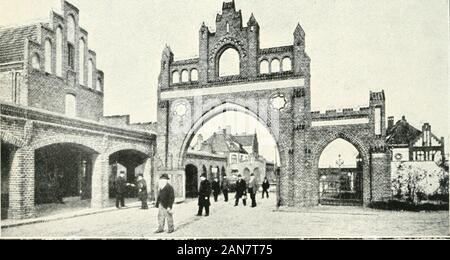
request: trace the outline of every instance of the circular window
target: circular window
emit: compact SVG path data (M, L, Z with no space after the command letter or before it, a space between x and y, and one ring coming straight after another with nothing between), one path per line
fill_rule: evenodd
M270 103L270 104L274 109L281 110L285 108L287 104L287 101L284 95L280 94L277 95L271 98Z
M182 117L186 115L187 111L188 110L186 105L184 104L177 104L174 109L174 114L180 117Z

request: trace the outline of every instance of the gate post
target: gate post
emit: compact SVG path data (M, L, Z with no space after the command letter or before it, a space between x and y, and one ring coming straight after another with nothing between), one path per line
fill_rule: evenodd
M378 153L371 153L371 168L372 186L371 184L372 190L372 201L384 201L390 199L392 195L391 188L391 180L390 159L390 155L386 152L382 152Z

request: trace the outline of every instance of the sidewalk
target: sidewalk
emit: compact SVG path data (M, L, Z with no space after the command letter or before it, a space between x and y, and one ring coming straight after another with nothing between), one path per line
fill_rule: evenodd
M17 222L13 225L1 229L1 237L18 238L67 238L71 239L86 238L137 238L158 239L169 237L174 234L161 233L156 235L154 232L158 227L158 210L154 205L150 206L149 210L141 210L138 206L131 205L127 209L119 210L112 208L94 211L90 210L79 211L68 216L52 216L51 218L37 219L18 224ZM190 225L206 219L205 217L199 217L195 216L198 208L196 199L188 199L181 203L176 203L173 208L176 233L186 228ZM211 210L211 215L221 214L221 210L226 205L222 203L215 203Z
M49 222L52 221L67 219L103 213L113 211L118 209L114 206L100 209L88 208L80 209L76 209L72 211L56 214L39 217L35 218L18 220L10 219L1 220L1 229L15 227L32 224ZM125 205L127 205L123 210L140 207L140 202L132 202ZM150 202L148 206L154 205L154 202Z

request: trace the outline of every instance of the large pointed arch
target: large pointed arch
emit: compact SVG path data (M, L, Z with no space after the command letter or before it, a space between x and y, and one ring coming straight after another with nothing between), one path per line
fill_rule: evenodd
M220 105L214 106L194 123L183 139L182 145L179 153L177 165L181 168L183 167L183 162L184 158L189 146L197 131L205 124L210 120L216 116L223 113L231 111L243 113L251 116L263 125L270 134L275 142L278 149L279 155L281 157L279 140L276 137L271 128L270 128L265 120L249 109L247 108L232 102L224 102Z

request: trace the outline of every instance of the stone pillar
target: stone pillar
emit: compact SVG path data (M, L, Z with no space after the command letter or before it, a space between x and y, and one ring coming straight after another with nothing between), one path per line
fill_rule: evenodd
M153 159L154 158L150 157L144 162L144 168L143 177L145 180L147 184L147 190L150 201L154 199L153 188L154 188L153 183L152 173L153 171L153 165L152 163Z
M34 151L29 147L21 147L12 156L9 184L9 203L8 218L13 219L22 219L35 217L35 156Z
M373 153L371 156L372 162L371 166L372 180L372 201L383 201L391 199L392 195L391 186L391 182L390 159L388 153Z
M94 163L92 178L92 191L91 208L104 208L109 206L109 156L105 154L98 155L93 155L93 165Z

